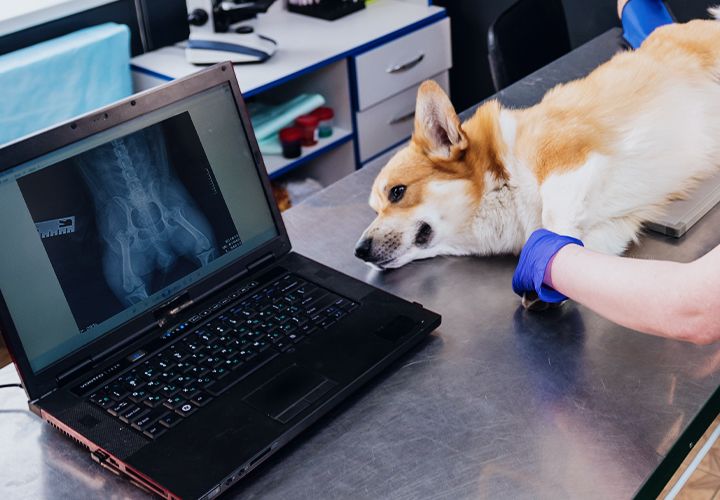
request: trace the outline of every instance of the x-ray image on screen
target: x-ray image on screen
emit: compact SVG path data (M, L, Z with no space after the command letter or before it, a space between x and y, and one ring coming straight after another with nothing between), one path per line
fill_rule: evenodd
M147 298L152 294L242 244L188 113L184 113L157 124L93 148L54 166L29 175L19 180L21 191L65 295L81 331ZM63 186L60 197L51 199L39 196L52 185Z
M171 171L161 131L155 126L100 146L78 157L79 171L90 189L96 212L96 223L104 244L103 261L104 274L116 297L127 306L146 299L150 295L152 275L156 270L165 273L183 256L201 267L219 255L209 222Z

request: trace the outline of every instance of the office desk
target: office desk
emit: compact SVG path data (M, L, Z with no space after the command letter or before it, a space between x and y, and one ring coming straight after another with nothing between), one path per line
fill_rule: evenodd
M418 301L443 314L443 326L417 349L248 477L248 482L228 493L242 498L394 498L622 498L632 496L653 475L645 493L660 487L717 413L720 376L720 346L701 347L639 334L615 325L571 302L560 310L541 314L525 313L509 286L516 258L437 258L385 273L374 272L351 255L355 240L374 215L365 201L378 167L360 170L285 214L296 250L409 299ZM0 489L10 498L86 498L91 496L136 497L143 495L91 462L87 454L27 411L21 390L0 390ZM536 102L550 85L585 74L619 49L619 31L613 30L503 92L500 97L507 105L524 106ZM714 209L680 241L648 233L630 255L686 261L698 257L720 243L720 207ZM17 380L12 367L0 370L0 383Z

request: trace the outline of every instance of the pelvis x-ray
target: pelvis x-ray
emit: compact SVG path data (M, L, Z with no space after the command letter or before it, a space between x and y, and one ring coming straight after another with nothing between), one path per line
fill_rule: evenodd
M33 250L46 253L80 330L85 331L133 304L140 302L242 243L198 134L188 113L182 113L150 127L101 145L19 179L18 184L43 246Z
M157 125L102 145L78 156L80 174L88 185L96 212L96 224L104 245L103 268L108 284L118 299L126 306L146 299L150 294L150 282L155 272L167 272L182 255L201 267L217 257L218 253L211 226L183 186L172 173L163 136Z

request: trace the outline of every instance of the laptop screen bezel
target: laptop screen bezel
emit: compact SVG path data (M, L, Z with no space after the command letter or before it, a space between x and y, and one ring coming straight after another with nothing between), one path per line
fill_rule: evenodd
M0 327L30 400L35 400L58 387L58 376L121 343L134 333L151 328L157 321L154 312L186 293L192 298L200 297L246 271L249 264L271 254L277 258L289 252L291 247L285 226L272 194L270 182L231 63L222 63L201 71L190 76L164 84L28 137L24 138L0 148L0 173L4 171L121 124L215 87L223 85L230 85L241 123L254 159L257 172L278 234L267 242L231 263L170 297L166 301L36 372L31 367L3 296L0 290Z

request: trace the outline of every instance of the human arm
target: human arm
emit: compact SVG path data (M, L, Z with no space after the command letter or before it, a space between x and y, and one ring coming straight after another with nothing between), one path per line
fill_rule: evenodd
M650 334L702 344L706 344L720 340L720 245L699 259L690 263L644 260L603 255L576 245L567 245L559 250L549 264L544 280L547 285L613 321L627 327Z

